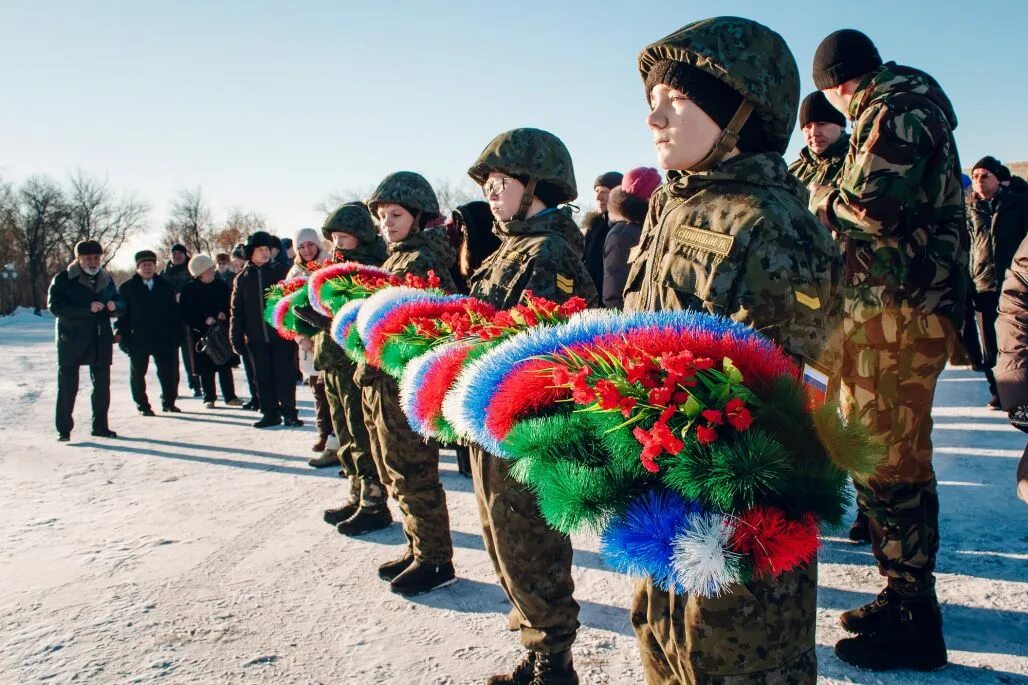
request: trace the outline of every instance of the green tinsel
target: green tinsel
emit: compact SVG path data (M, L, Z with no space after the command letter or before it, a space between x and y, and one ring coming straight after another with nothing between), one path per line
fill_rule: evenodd
M432 342L427 341L393 338L384 344L381 351L381 367L384 371L398 380L402 377L404 369L410 361L432 349Z
M356 363L360 364L366 362L363 343L356 328L356 324L351 324L347 330L346 337L342 346L344 351L349 358Z
M874 473L885 455L885 446L873 439L865 426L853 417L845 418L841 415L836 404L826 404L813 412L812 417L818 435L833 461L839 468L848 471L855 481L866 482Z

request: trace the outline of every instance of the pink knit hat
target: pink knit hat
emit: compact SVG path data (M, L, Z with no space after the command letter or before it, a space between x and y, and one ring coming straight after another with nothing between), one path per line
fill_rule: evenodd
M657 169L650 167L638 167L630 170L624 175L621 185L622 190L631 195L644 200L648 200L653 191L662 184L663 180L661 173Z

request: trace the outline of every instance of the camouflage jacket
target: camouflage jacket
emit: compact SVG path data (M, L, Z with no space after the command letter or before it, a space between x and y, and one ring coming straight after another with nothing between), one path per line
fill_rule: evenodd
M971 278L976 292L998 292L1006 271L1010 266L1028 230L1028 197L1001 187L998 194L990 200L986 200L973 193L967 207L967 216L971 242L970 259Z
M517 304L525 290L531 290L534 295L561 303L574 296L583 297L591 308L599 305L599 298L596 288L583 262L584 239L568 208L548 209L524 221L494 222L493 232L502 240L499 248L482 263L469 280L470 294L482 299L499 308L508 308Z
M323 256L325 265L347 261L352 261L373 266L380 266L386 257L385 241L376 233L371 241L359 243L358 247L346 252L336 249L330 254L319 254L320 260ZM314 346L314 367L318 370L334 371L353 368L353 363L327 331L321 331L312 338Z
M671 172L668 183L654 192L640 241L629 257L630 269L625 291L625 311L698 310L723 315L748 325L782 345L793 356L829 370L833 365L822 357L829 337L838 326L841 258L830 234L805 208L807 193L796 178L789 174L783 159L774 153L744 154L724 161L709 171L687 174Z
M804 147L798 159L789 166L789 172L795 176L804 186L808 186L812 183L822 186L831 186L835 185L842 169L848 152L850 136L844 132L837 141L820 154L814 152L808 147Z
M960 164L953 133L958 121L949 100L934 78L920 71L889 62L875 71L860 85L851 102L849 116L854 122L849 154L837 187L815 189L810 205L824 223L838 233L845 244L844 306L847 324L863 324L887 312L916 320L935 313L961 323L966 295L968 240L965 226Z
M450 267L456 262L456 253L450 242L444 229L440 228L431 228L411 233L404 241L388 244L388 256L381 266L392 273L403 275L410 274L421 277L427 277L429 271L434 271L440 282L440 288L449 292L456 292L456 286L450 273Z

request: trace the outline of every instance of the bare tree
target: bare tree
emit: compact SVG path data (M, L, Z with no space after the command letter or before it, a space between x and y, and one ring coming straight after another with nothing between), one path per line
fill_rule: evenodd
M104 248L105 264L110 262L128 239L142 231L145 227L149 206L131 196L117 197L107 181L92 178L79 169L71 178L67 198L69 213L69 229L64 236L64 249L70 260L74 255L74 246L79 240L96 239Z
M44 176L34 176L27 180L17 193L19 208L15 233L28 270L31 305L37 314L43 309L43 294L46 289L46 280L49 274L63 267L67 262L61 262L66 236L70 222L70 212L63 192L56 182Z
M482 199L482 193L479 187L468 177L463 177L459 182L453 182L448 179L436 179L433 185L439 204L442 215L447 218L453 210L472 201Z
M324 199L314 205L314 210L328 214L332 213L342 205L349 202L358 201L364 202L371 194L375 188L367 188L365 189L350 189L332 192Z
M235 207L230 213L223 226L213 237L214 247L221 251L230 252L237 245L246 241L248 237L257 231L266 230L267 222L263 215L254 211L247 211Z
M182 243L191 254L209 253L214 243L216 230L210 209L202 195L202 189L198 187L194 190L182 189L172 203L168 221L167 220L161 242L161 246L167 254L175 243Z

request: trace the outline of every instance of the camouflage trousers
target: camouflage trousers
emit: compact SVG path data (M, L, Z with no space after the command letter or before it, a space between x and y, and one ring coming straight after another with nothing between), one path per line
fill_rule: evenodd
M519 626L522 644L529 650L544 653L558 653L570 648L575 639L578 627L579 604L573 598L574 583L571 576L572 550L570 539L547 525L539 512L535 496L522 485L509 476L506 461L477 447L470 447L472 477L483 530L483 539L501 586L514 607L508 621Z
M646 578L637 582L630 618L636 634L647 685L803 685L815 683L817 678L815 635L817 607L817 565L815 561L807 567L786 573L777 579L755 579L748 583L733 585L729 594L714 598L678 595L659 589Z
M402 512L404 532L408 539L413 557L427 564L440 565L451 562L453 553L446 499L439 477L439 446L433 442L428 444L411 429L399 403L399 392L396 380L378 372L362 388L362 397L371 449L382 482L397 501Z
M350 365L323 371L326 400L329 406L332 424L340 446L337 453L343 470L348 477L351 496L350 500L361 507L376 510L386 506L386 495L371 451L370 440L365 422L361 391L353 379L354 367Z
M940 317L923 316L916 322L898 315L884 316L847 332L843 354L841 404L844 411L856 416L886 448L886 458L868 484L857 484L858 505L868 518L873 551L881 572L894 590L905 595L933 592L935 562L939 543L938 520L939 508L935 475L932 464L931 413L937 381L948 359L952 336L946 333L951 330Z

